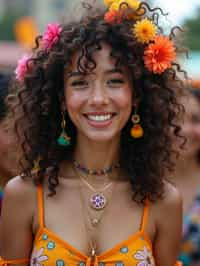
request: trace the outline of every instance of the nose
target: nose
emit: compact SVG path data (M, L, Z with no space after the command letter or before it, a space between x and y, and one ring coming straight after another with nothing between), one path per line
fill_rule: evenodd
M108 93L106 89L102 84L100 84L102 83L97 81L93 86L91 94L89 97L89 103L92 105L105 105L109 103L109 98Z

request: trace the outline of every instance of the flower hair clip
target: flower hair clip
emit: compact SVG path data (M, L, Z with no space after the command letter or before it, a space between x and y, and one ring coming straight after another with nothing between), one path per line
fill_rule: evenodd
M154 38L154 39L153 43L150 43L146 48L144 52L144 63L147 69L155 74L161 74L166 70L172 66L172 62L176 59L176 55L174 43L168 37L160 35L159 35Z
M157 27L151 19L147 18L142 18L143 14L141 11L141 16L135 15L124 16L124 10L128 7L134 11L138 10L138 13L140 13L139 8L140 4L139 0L104 0L105 5L108 7L108 11L106 13L104 17L105 22L112 24L117 24L122 22L123 18L128 19L133 19L134 21L132 31L133 36L137 41L143 45L146 45L143 58L144 64L148 71L157 74L162 74L166 70L172 66L172 62L176 57L175 47L173 42L166 36L161 35L157 35Z
M17 66L15 70L16 79L19 81L22 81L20 82L24 81L24 78L28 70L28 60L30 60L31 56L27 55L23 55L23 57L18 60Z
M51 23L53 24L48 24L45 32L42 38L42 42L45 50L46 49L48 51L52 48L54 44L56 44L60 37L60 34L62 30L62 27L57 23Z
M47 51L49 51L58 41L60 37L60 34L62 30L62 27L57 23L51 23L53 24L48 24L44 34L42 37L42 42L43 48ZM28 60L32 59L31 58L31 56L25 55L20 59L19 58L18 63L15 71L16 79L21 82L24 81L24 78L28 70L28 64L27 66Z

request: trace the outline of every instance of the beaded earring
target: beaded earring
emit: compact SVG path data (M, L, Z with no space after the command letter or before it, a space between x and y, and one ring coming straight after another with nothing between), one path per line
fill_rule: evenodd
M138 103L134 104L135 109L134 113L131 118L131 120L133 123L133 125L130 131L130 135L134 138L139 138L143 137L144 133L144 131L141 125L140 124L140 120L141 120L139 115L137 114L138 104L136 104Z
M66 124L64 112L62 112L62 119L61 126L62 130L60 135L57 140L57 142L60 146L64 146L65 147L70 145L70 138L67 134L65 130L66 126Z

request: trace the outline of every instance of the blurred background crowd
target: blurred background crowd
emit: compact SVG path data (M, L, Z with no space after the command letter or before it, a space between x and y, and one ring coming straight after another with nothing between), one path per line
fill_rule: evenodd
M185 47L189 48L188 59L185 55L179 59L184 69L186 70L191 81L187 93L187 97L181 100L186 110L186 114L182 126L182 131L187 140L185 147L179 158L175 161L176 169L174 174L170 177L170 181L177 185L183 195L184 213L183 240L180 257L185 265L200 266L200 39L199 35L200 23L200 0L185 0L179 1L170 0L166 1L160 0L146 0L151 4L160 6L170 14L166 20L166 26L179 25L184 31L180 37ZM20 147L18 147L12 127L12 115L7 106L7 102L11 102L15 100L15 91L11 89L11 92L7 98L9 84L18 60L25 53L29 53L34 44L35 36L43 32L46 25L52 22L62 22L65 18L66 10L70 9L74 5L81 0L14 0L0 0L0 186L2 189L7 180L13 176L19 173L18 159L20 152Z

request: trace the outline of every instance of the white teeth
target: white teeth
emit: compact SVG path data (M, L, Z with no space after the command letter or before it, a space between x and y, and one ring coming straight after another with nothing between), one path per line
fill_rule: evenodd
M106 115L94 115L96 116L92 115L88 115L87 117L89 120L98 121L105 121L111 119L112 115L110 114Z

